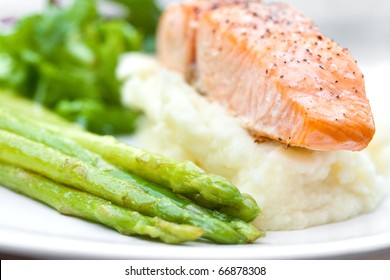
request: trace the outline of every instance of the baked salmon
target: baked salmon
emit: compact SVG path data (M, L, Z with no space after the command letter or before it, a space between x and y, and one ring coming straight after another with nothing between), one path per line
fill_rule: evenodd
M160 21L158 33L158 57L162 64L169 68L179 72L203 94L219 102L240 119L242 124L257 140L267 138L282 142L289 146L297 146L319 151L346 150L358 151L364 149L372 139L375 132L375 126L370 106L365 91L364 77L355 60L347 49L341 47L321 33L312 21L290 6L280 3L264 4L259 1L211 1L201 0L174 4L166 9Z
M239 3L247 3L251 1L247 0L219 0L215 1L205 0L191 0L183 4L175 4L170 6L162 15L160 21L157 38L158 56L161 62L168 68L174 70L183 74L188 81L193 73L195 62L195 47L197 28L199 22L199 18L207 11L217 9L223 6L236 5ZM250 2L261 2L261 0L253 0Z

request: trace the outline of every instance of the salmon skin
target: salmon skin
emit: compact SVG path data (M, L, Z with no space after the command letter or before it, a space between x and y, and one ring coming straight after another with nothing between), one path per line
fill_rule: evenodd
M375 132L375 126L369 103L365 91L364 77L355 60L347 49L341 47L321 33L312 21L288 5L280 3L264 4L259 1L212 1L200 0L174 4L166 9L160 21L157 40L158 58L163 65L180 73L202 93L219 102L230 112L239 118L243 126L257 139L269 138L289 145L321 151L344 150L358 151L364 149L372 139Z

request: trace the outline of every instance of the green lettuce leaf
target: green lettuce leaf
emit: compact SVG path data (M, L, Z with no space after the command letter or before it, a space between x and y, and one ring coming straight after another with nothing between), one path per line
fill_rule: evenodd
M73 121L78 122L90 130L102 134L109 134L128 133L134 130L136 118L139 112L129 111L122 107L119 94L120 84L115 75L115 70L121 54L128 51L140 50L142 46L142 36L128 21L117 19L104 19L98 12L95 1L91 0L78 0L66 9L51 5L44 13L25 17L19 21L12 32L0 35L0 87L8 88L42 104Z

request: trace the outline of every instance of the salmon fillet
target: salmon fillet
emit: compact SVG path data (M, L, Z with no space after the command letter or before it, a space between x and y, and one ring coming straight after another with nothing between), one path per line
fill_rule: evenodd
M190 0L183 4L176 4L172 5L162 14L157 34L158 58L167 68L180 72L188 81L193 76L195 61L195 46L198 22L200 18L205 12L219 8L223 6L236 5L240 3L257 2L262 2L259 0L218 0L214 1L206 0Z
M256 139L269 138L291 145L320 151L347 150L357 151L365 148L371 140L375 132L375 128L370 106L365 91L364 78L355 60L347 49L341 47L321 33L311 20L287 5L279 3L271 4L263 4L258 1L208 1L202 0L176 4L170 7L164 12L159 26L158 43L158 57L162 64L171 69L178 71L202 93L219 102L240 119L242 124Z

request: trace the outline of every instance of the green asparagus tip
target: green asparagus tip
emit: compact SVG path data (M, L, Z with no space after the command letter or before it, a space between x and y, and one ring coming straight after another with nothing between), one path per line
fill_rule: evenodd
M156 222L160 229L164 231L167 234L161 236L162 241L167 243L174 244L185 242L192 240L196 240L201 237L205 232L199 227L189 225L185 225L181 224L180 225L176 224L160 219Z
M220 211L226 214L231 216L236 217L246 222L250 222L254 220L261 212L261 210L258 206L254 198L249 195L245 194L242 194L241 200L236 204L234 206L226 207L221 208Z
M260 238L265 237L266 233L265 232L258 229L258 228L251 224L247 223L243 223L240 221L230 221L231 225L239 232L247 238L246 243L251 243L255 241Z
M206 173L202 176L200 176L193 181L193 185L199 185L199 189L200 195L208 200L213 201L218 204L226 205L227 204L233 205L237 203L241 197L239 190L230 182L224 178L216 175L211 175Z

